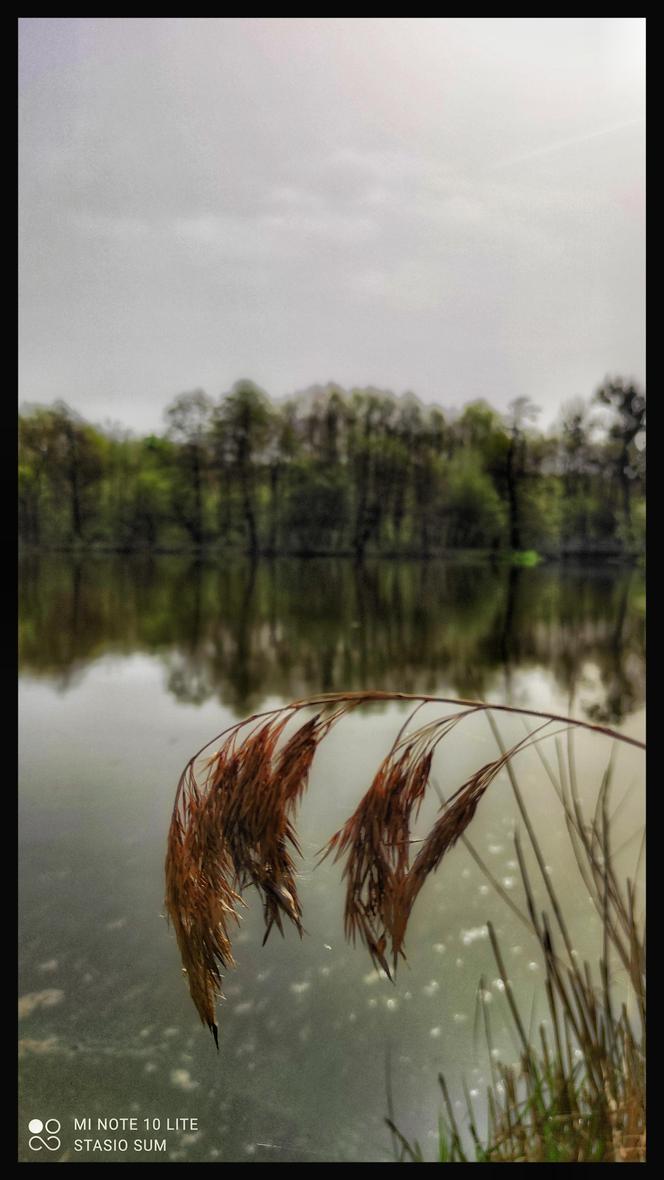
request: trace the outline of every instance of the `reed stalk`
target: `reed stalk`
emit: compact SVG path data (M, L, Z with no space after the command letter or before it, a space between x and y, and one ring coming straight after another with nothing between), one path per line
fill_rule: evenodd
M503 987L510 1020L521 1049L517 1066L495 1062L488 1012L484 1009L485 1036L492 1078L487 1093L487 1125L485 1135L478 1135L473 1108L465 1086L467 1135L461 1135L444 1078L439 1076L446 1111L439 1119L438 1162L646 1162L645 1043L645 938L637 910L636 884L631 879L619 880L613 849L609 800L613 771L613 752L601 783L593 816L585 816L578 790L570 730L566 760L559 756L557 774L542 756L543 763L562 806L580 877L598 912L600 941L596 966L580 962L573 947L563 909L546 866L511 762L508 773L552 913L539 910L519 833L513 837L527 911L512 906L534 935L544 967L548 1021L540 1024L536 1038L530 1037L518 1008L493 924L487 922L493 955ZM393 1097L388 1122L396 1145L395 1160L426 1163L418 1141L410 1142L395 1124ZM631 1014L624 1003L616 1003L613 960L624 968L632 996ZM473 850L476 861L483 867L482 858Z
M275 924L283 935L285 918L303 933L294 857L301 856L294 820L319 745L338 722L355 709L380 702L407 701L415 705L352 815L321 849L321 860L330 855L344 863L343 875L347 883L344 919L346 937L364 943L374 963L393 978L399 958L405 958L405 935L412 909L426 880L468 828L483 797L500 772L506 769L542 870L543 866L511 765L519 753L550 736L581 728L643 749L643 743L600 725L547 712L479 701L392 692L370 691L321 694L257 714L233 725L204 746L187 763L178 784L168 837L165 906L174 928L192 1000L219 1047L216 1006L221 997L222 973L234 964L231 941L248 884L256 887L263 903L266 939ZM477 770L442 804L433 825L414 856L411 830L431 781L432 759L441 742L468 718L485 712L495 733L494 711L538 720L538 724L508 748L499 741L499 754ZM606 862L606 816L588 832L575 790L557 784L569 827L575 834L588 885L607 923L619 957L637 982L642 959L639 944L634 941L629 908ZM414 728L414 717L424 704L452 705L454 711ZM547 878L547 889L568 953L570 948L561 913ZM539 938L542 934L529 899L530 919ZM306 716L289 737L284 736L287 725Z

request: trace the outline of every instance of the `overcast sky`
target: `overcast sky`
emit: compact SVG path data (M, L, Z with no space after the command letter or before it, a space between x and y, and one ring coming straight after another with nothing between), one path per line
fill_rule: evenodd
M644 21L640 18L382 18L21 18L20 23L20 400L45 403L61 397L93 421L116 420L137 430L160 429L164 407L178 393L200 387L215 397L246 376L277 397L329 379L346 386L373 384L453 407L482 396L502 410L514 396L529 396L543 408L542 426L574 395L588 397L607 373L644 376Z

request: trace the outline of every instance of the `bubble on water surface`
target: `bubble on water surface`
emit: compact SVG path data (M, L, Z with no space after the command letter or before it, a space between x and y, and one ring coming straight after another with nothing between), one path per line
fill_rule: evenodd
M198 1082L193 1080L189 1071L185 1069L175 1069L170 1072L170 1079L172 1086L185 1092L189 1092L195 1089L199 1086Z
M58 960L54 958L38 964L38 970L43 973L51 973L57 970L58 966Z
M234 1007L233 1011L235 1015L242 1015L246 1014L252 1010L254 1005L252 1000L248 1000L250 1001L245 1001L238 1004Z
M471 928L465 930L461 930L459 937L463 944L467 946L478 940L483 940L488 938L488 927L485 925Z

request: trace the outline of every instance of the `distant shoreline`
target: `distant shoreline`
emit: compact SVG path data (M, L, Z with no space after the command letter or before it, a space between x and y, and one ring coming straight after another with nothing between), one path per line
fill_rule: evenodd
M372 561L447 562L474 562L480 564L510 565L523 568L539 564L566 563L577 561L586 564L597 562L635 566L645 561L645 554L638 551L575 549L535 553L533 560L520 560L526 555L511 550L449 549L432 550L427 553L404 550L368 551L360 558L352 549L322 550L279 549L275 551L263 550L253 553L239 547L223 548L213 544L196 546L128 546L124 547L92 543L75 545L45 545L37 546L20 543L18 556L65 555L87 557L93 556L172 557L198 557L211 560L225 559L258 561L291 560L350 560L359 565Z

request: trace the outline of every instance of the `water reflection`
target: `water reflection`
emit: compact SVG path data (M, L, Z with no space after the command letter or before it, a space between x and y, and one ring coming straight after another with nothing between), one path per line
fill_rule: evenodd
M308 937L272 938L265 948L261 908L252 894L234 945L238 967L225 977L220 1056L192 1008L173 935L162 919L164 847L177 776L189 755L224 726L270 699L272 705L321 689L376 687L506 697L536 708L573 701L575 713L595 709L640 729L643 669L641 577L630 571L378 562L361 571L342 561L196 565L175 556L146 561L102 557L75 562L60 557L25 561L21 573L21 960L22 1150L28 1160L27 1121L44 1112L63 1123L63 1162L74 1161L72 1115L198 1116L201 1135L169 1135L167 1162L387 1160L385 1065L391 1059L397 1120L404 1133L423 1142L437 1125L439 1069L448 1075L454 1103L463 1103L462 1078L482 1095L489 1076L486 1055L474 1046L475 998L480 977L486 978L496 1043L507 1062L511 1060L510 1024L486 936L490 919L502 943L519 1005L536 1015L545 999L531 938L460 843L426 886L408 927L408 959L395 986L377 976L363 948L344 943L342 873L329 860L314 869L318 850L354 809L406 715L396 704L349 716L320 749L297 820L303 856L297 872ZM602 943L553 789L533 751L519 763L520 782L581 957L596 963ZM473 822L472 842L521 909L514 836L518 815L507 777L496 781ZM624 845L631 877L642 823L641 763L629 746L616 752L616 847ZM474 718L445 745L435 779L447 795L497 748L485 719ZM578 778L587 814L593 815L610 751L588 734L575 738ZM509 742L521 736L520 722L503 720L500 728ZM425 829L438 805L432 791L420 818ZM93 1162L142 1162L137 1156L112 1153Z
M578 708L600 720L617 723L643 703L643 580L638 571L606 568L570 567L509 568L501 565L379 562L359 568L343 560L207 563L166 556L153 559L30 557L21 564L20 654L23 672L51 677L63 692L101 655L145 651L163 658L168 690L180 701L199 704L214 697L240 715L260 706L266 697L294 698L316 691L368 687L434 693L444 681L462 695L486 696L500 674L504 698L512 698L514 671L531 666L545 666L570 702L583 689ZM598 685L588 684L589 668Z

